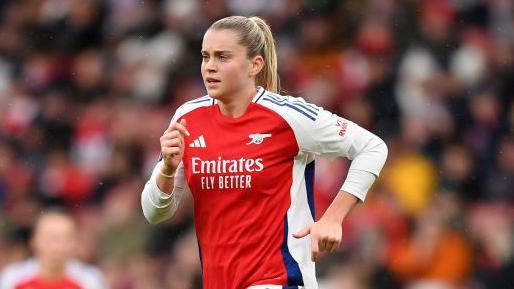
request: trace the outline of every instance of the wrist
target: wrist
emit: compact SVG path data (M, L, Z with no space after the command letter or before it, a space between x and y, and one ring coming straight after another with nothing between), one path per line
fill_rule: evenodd
M320 219L320 221L332 223L342 224L342 223L344 219L345 215L339 213L333 212L331 212L331 210L327 210Z
M329 222L336 222L341 224L352 209L358 202L358 198L349 193L344 191L340 191L336 196L329 207L327 209L325 213L321 218Z
M175 174L176 173L168 174L164 173L161 171L158 173L163 177L169 179L170 179L174 178Z
M173 168L169 166L164 163L163 163L160 169L159 173L165 177L166 177L170 178L174 176L176 172L176 168Z

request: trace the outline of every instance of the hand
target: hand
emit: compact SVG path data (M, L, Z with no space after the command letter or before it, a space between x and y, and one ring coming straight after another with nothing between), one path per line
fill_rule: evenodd
M168 174L173 174L181 161L184 153L184 136L188 136L190 135L186 128L186 123L185 119L181 119L180 123L172 122L160 138L161 151L163 158L163 165L162 169L163 173Z
M313 262L317 261L321 252L332 252L336 251L339 247L341 242L342 236L342 227L340 222L331 221L321 218L320 220L309 225L300 231L293 234L293 237L298 238L296 239L302 238L310 234L312 239L311 240L311 258Z

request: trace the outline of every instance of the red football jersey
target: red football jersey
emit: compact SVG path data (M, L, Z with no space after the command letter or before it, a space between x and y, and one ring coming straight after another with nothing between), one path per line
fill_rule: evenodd
M71 260L67 262L65 269L64 276L59 279L50 281L41 279L39 275L39 263L35 257L27 260L10 264L4 268L0 274L0 288L3 289L107 289L108 287L101 272L98 268L88 265L77 260Z
M170 217L176 209L184 189L189 189L194 199L194 214L205 289L240 289L257 286L261 288L305 288L316 289L315 263L311 261L311 236L298 239L291 236L315 221L313 191L315 154L330 157L342 156L352 159L377 137L354 123L298 98L275 94L260 88L243 115L233 119L222 114L216 99L206 96L184 103L176 112L172 120L178 122L185 118L190 136L185 137L185 149L182 163L177 170L173 194L169 195L162 192L157 188L155 180L163 161L157 164L150 179L142 193L142 207L146 217L154 223ZM385 161L384 157L376 159L378 152L360 156L360 161L352 163L352 168L378 175ZM363 201L366 192L355 193L350 191Z
M23 282L16 285L15 289L84 289L80 285L65 277L57 280L51 281L45 281L38 277L36 277L31 279L23 281Z

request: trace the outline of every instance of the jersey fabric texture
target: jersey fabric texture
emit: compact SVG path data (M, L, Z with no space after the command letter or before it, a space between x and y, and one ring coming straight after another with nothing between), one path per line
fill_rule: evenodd
M185 118L190 136L185 136L185 150L181 166L175 178L175 186L191 191L194 201L195 226L198 240L205 289L239 289L262 285L278 285L282 288L318 288L315 275L315 263L311 261L311 235L296 240L291 234L314 222L314 155L330 157L343 156L350 159L361 157L362 161L352 163L352 169L378 175L385 161L382 151L368 146L385 146L379 138L349 121L298 98L274 94L260 87L243 116L231 119L221 113L216 100L205 96L186 103L177 110L172 120L178 122ZM153 196L149 191L158 191L154 178L160 167L158 163L142 197L143 212L147 205L157 209L168 207L172 209L159 211L152 217L146 212L146 218L167 219L176 206L183 191L176 190L170 195L162 193ZM364 202L366 192L353 191L347 190ZM367 147L368 154L359 154L361 147ZM375 144L368 139L378 139Z
M87 265L77 260L70 261L66 264L65 275L61 278L57 280L49 281L40 278L39 274L39 265L36 259L31 259L19 262L6 266L0 275L0 288L3 289L108 289L107 285L100 270L95 267Z

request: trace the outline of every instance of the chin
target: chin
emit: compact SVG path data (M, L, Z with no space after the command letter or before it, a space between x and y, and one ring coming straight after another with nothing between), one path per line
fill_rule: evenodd
M219 98L222 94L220 90L218 89L207 89L207 93L210 97L215 99L219 99Z

